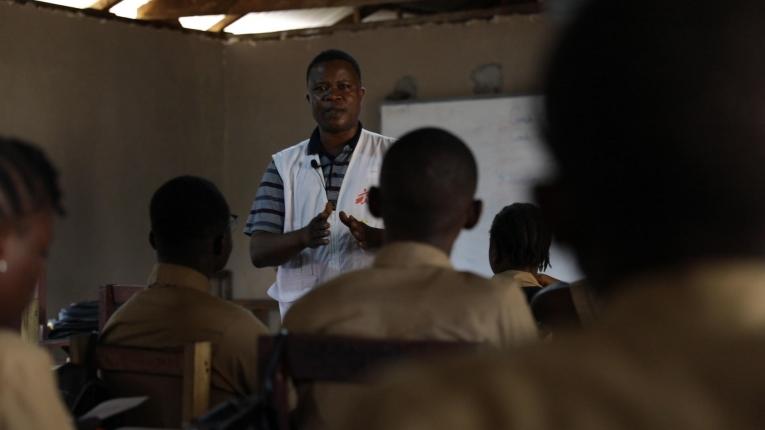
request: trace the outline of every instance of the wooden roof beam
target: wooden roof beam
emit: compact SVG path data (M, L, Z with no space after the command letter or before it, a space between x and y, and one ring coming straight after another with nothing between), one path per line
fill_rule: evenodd
M462 22L477 19L490 19L496 16L520 14L538 14L543 12L544 8L543 4L535 0L529 2L500 7L434 14L430 14L407 18L366 23L284 31L282 32L237 35L231 38L235 40L272 40L277 39L281 40L296 37L311 37L330 34L340 31L355 31L428 24L437 24L451 22Z
M221 33L227 27L236 21L244 16L240 14L230 14L226 16L217 23L208 29L207 31Z
M196 1L182 0L153 0L140 8L138 12L138 18L151 20L166 19L174 19L185 16L212 15L222 14L231 15L242 15L252 12L259 12L330 7L341 7L345 6L356 7L383 4L410 3L417 0L200 0Z
M97 0L95 3L90 6L91 9L102 10L106 11L110 9L114 6L124 0Z

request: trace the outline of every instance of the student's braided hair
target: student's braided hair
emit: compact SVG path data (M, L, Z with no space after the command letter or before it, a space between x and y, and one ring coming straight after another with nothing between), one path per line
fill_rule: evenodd
M58 172L42 151L33 145L17 139L0 137L0 221L16 218L46 207L50 207L60 214L64 213L61 201L62 194L58 182Z
M502 209L495 217L490 230L490 239L494 244L500 259L514 268L521 268L532 267L541 272L550 267L549 249L552 241L552 232L543 217L540 208L530 203L515 203Z

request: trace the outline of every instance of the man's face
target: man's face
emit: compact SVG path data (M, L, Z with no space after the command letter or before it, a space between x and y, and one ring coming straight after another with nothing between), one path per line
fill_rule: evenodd
M361 105L366 90L361 85L359 78L350 64L340 59L318 64L312 68L309 74L307 99L311 105L313 117L321 130L330 133L338 133L353 129L358 123Z

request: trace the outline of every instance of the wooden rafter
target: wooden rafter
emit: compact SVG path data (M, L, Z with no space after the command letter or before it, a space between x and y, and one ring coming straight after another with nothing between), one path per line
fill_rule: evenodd
M490 19L495 16L521 14L538 14L543 12L544 5L535 1L493 8L471 10L456 12L426 15L409 18L403 18L395 20L383 21L350 25L344 25L270 33L238 35L233 39L264 40L309 37L330 34L339 31L354 31L417 25L467 21L475 19Z
M337 26L353 24L359 24L361 21L361 16L359 8L354 8L353 12L333 25Z
M212 32L221 33L227 27L245 15L239 14L230 14L228 15L224 15L226 16L207 30L207 31Z
M94 4L90 6L91 9L102 10L108 10L112 8L114 6L122 1L123 0L97 0Z
M179 0L153 0L140 8L138 14L138 18L151 20L162 19L173 19L184 16L227 14L228 15L241 15L251 12L257 12L314 8L348 6L355 7L384 4L409 3L416 0L201 0L197 1Z

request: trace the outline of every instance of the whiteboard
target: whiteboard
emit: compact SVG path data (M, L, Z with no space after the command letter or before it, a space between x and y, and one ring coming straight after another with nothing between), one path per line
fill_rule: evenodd
M463 139L474 153L479 167L479 181L477 195L484 202L484 211L479 224L472 230L462 232L456 243L452 253L452 260L456 268L475 272L488 276L492 275L488 259L489 231L494 217L504 206L517 202L533 202L533 185L553 173L554 165L550 156L541 142L538 134L539 106L541 98L537 96L523 96L388 104L382 105L382 133L387 136L398 137L417 128L428 126L434 126L448 130ZM571 253L554 242L551 252L551 268L546 271L551 276L566 281L574 281L583 277Z

